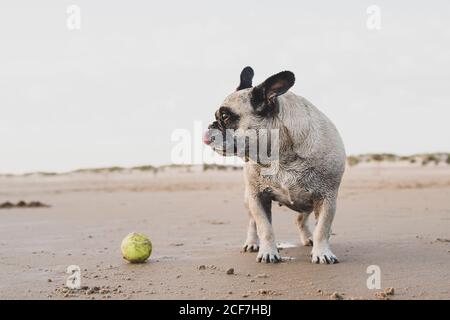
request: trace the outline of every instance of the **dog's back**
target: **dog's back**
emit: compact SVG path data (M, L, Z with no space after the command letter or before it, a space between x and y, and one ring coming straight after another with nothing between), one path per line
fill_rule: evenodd
M320 163L320 166L325 166L336 173L343 172L345 168L345 163L346 159L344 146L341 138L334 124L328 118L328 117L319 110L310 102L306 99L291 92L288 92L282 96L278 97L280 108L279 117L283 124L287 129L292 139L293 147L294 151L302 158L314 159Z

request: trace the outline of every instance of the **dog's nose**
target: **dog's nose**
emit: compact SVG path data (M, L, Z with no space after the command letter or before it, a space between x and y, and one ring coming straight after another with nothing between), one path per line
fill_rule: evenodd
M212 140L210 136L209 135L209 130L208 130L204 132L203 137L203 143L207 145L208 145L212 143Z

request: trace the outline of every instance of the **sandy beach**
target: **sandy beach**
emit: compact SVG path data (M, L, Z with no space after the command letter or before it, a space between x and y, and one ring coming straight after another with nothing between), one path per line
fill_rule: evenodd
M332 299L338 296L344 299L450 299L450 166L402 167L348 167L341 187L331 244L341 263L334 265L316 265L309 262L310 247L301 247L292 211L275 204L273 217L275 232L284 262L277 264L260 264L255 261L256 253L240 253L246 234L247 214L243 204L242 170L234 170L147 172L76 173L51 176L32 175L0 178L0 202L39 201L51 207L45 208L16 208L0 210L0 299ZM153 244L153 252L148 263L132 265L123 260L120 253L120 241L133 230L148 234ZM64 288L68 275L65 271L69 265L78 265L81 270L82 289L73 291ZM369 289L366 284L368 276L367 268L372 265L380 266L381 274L381 289ZM387 288L394 288L395 294L387 296L381 294ZM231 267L234 274L226 274Z

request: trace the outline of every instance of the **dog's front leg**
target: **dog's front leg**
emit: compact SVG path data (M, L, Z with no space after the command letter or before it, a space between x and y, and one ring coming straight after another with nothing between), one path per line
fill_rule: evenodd
M317 222L316 227L314 231L313 238L313 248L311 254L311 261L314 263L329 264L338 263L338 260L331 250L329 244L329 239L331 231L331 225L335 214L336 208L336 196L332 196L323 200L320 205L315 208L317 218Z
M257 252L259 249L259 239L257 234L257 230L256 223L251 212L249 207L250 189L249 185L247 180L245 180L246 184L245 193L245 201L244 201L246 209L248 210L249 216L249 221L246 240L243 246L243 252Z
M271 204L272 200L263 193L257 193L250 196L248 200L249 208L250 211L256 224L257 233L260 241L260 245L257 257L258 262L274 263L282 261L278 251L275 240L273 228L271 222Z

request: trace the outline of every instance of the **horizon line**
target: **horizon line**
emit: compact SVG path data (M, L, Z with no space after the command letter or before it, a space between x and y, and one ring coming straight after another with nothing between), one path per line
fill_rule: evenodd
M92 167L86 167L68 170L45 171L41 170L27 171L19 173L6 173L0 172L0 177L15 177L35 175L53 176L71 174L76 173L109 172L130 171L134 170L139 171L157 171L160 169L182 167L190 167L210 165L220 167L227 167L231 168L236 167L242 167L244 164L222 164L211 162L204 162L202 163L167 163L158 165L154 164L148 164L128 166L115 165ZM447 156L446 162L450 165L450 152L433 152L417 153L406 155L391 153L371 153L351 154L346 156L347 160L347 164L352 165L351 163L359 163L358 158L364 158L365 156L367 162L397 161L398 160L402 161L411 160L415 157L428 157L429 162L435 161L439 162L440 161L433 156ZM367 161L368 158L371 161Z

